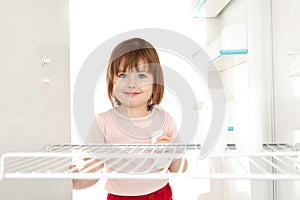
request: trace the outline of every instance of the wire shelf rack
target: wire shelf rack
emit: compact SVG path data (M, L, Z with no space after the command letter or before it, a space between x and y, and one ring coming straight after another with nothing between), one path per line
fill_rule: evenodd
M41 152L24 152L6 153L1 156L0 171L0 180L7 179L97 179L102 178L131 179L165 179L173 177L179 177L209 179L252 179L275 180L291 180L300 179L300 152L295 147L285 144L264 144L262 152L242 154L235 149L235 145L228 145L227 149L224 153L217 155L212 155L201 161L198 156L201 150L200 144L176 144L168 145L164 144L160 145L147 144L141 145L134 144L122 145L80 145L58 144L56 145L46 145ZM180 165L178 172L170 172L168 168L171 162L179 158L188 158L189 166L187 171L183 174L183 161ZM105 167L100 167L103 162Z

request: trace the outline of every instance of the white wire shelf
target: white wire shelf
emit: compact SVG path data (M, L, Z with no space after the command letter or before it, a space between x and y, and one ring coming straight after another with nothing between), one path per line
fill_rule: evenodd
M60 144L62 145L49 145L44 147L44 151L40 152L24 152L6 153L1 156L0 180L5 179L94 179L105 178L128 179L132 178L137 179L165 179L173 177L178 177L208 179L249 179L272 180L291 180L300 179L300 152L293 147L285 144L265 144L262 152L256 153L241 154L235 149L233 145L228 145L228 150L220 155L212 155L202 161L197 158L201 150L200 144L161 145L76 145ZM183 166L182 162L178 172L174 173L170 173L168 169L170 163L174 160L185 156L189 161L189 169L184 173L182 172ZM106 167L99 169L100 163L94 160L104 162ZM78 172L77 168L82 168Z
M59 145L46 145L43 152L6 153L1 156L0 179L12 179L16 178L31 179L38 178L61 179L98 179L103 177L112 178L142 178L149 177L155 179L167 178L171 176L168 172L168 165L174 160L181 157L188 150L200 151L200 145L183 145L179 144L175 145L117 145L74 145L63 144ZM95 171L100 164L100 162L93 162L96 160L102 161L101 163L105 163L105 167L99 170ZM183 169L183 162L179 169L179 174ZM77 168L83 168L79 173ZM82 160L85 158L91 158L87 160Z
M255 153L238 153L234 146L229 146L229 153L219 154L221 155L215 155L210 157L210 163L212 178L221 179L250 179L273 180L296 180L300 179L300 151L293 147L286 144L264 144L261 152Z

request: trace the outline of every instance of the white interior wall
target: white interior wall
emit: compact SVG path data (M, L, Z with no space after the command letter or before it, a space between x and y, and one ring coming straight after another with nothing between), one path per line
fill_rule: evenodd
M20 1L18 0L4 0L0 2L0 53L1 57L0 76L0 89L1 93L0 114L0 154L7 152L20 152L41 151L45 144L66 143L70 142L69 66L69 44L68 13L68 0L49 0L45 1L35 0ZM0 199L5 200L14 200L21 199L25 200L42 199L46 200L55 199L71 200L71 181L67 180L7 180L5 179L0 181ZM42 66L41 59L43 55L52 60L46 67ZM45 84L45 79L48 84Z
M300 16L299 11L300 5L300 1L290 0L283 2L275 0L273 2L273 26L274 56L275 76L276 114L276 122L277 140L280 142L285 142L293 145L297 142L300 142L300 121L298 120L300 117L299 113L300 113L299 93L300 89L299 76L291 76L300 72L300 39L299 41L300 26L298 20ZM284 116L289 116L288 118Z
M296 0L286 0L288 1L273 0L272 4L273 12L273 37L274 65L275 87L275 104L276 134L276 138L277 142L287 143L293 145L300 142L300 97L299 93L300 89L300 41L299 37L300 31L300 26L299 22L300 15L299 11L300 5L300 1ZM278 200L291 199L300 199L299 187L300 183L299 179L294 181L277 181L277 188ZM298 76L292 76L296 74L298 73Z

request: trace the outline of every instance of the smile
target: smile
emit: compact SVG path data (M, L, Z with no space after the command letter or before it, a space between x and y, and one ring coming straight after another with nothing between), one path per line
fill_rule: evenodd
M129 96L135 96L141 93L135 92L125 92L123 93Z

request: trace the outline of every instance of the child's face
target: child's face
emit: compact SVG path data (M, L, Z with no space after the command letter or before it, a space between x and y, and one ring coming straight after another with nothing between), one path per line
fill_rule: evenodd
M114 78L113 91L113 95L119 100L121 104L120 106L124 106L132 108L138 107L147 109L147 102L150 98L152 94L153 88L153 75L147 72L147 68L142 62L139 66L132 69L128 71L123 72L119 72Z

